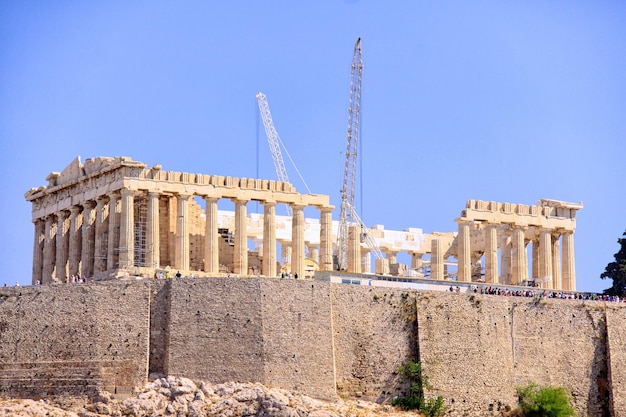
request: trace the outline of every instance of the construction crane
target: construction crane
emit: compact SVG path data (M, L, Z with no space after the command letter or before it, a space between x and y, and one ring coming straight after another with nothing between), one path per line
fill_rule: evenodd
M348 263L348 223L354 223L353 209L355 193L357 154L359 134L361 95L362 71L363 66L362 59L361 39L358 38L355 45L351 69L349 109L347 140L343 184L341 191L341 206L338 239L337 250L337 258L338 270L346 270Z
M256 94L258 105L263 122L274 164L277 175L279 181L286 182L290 182L287 173L281 151L281 146L285 151L306 189L309 194L310 192L309 188L307 185L281 140L274 125L266 95L261 92ZM291 209L288 205L287 210L290 217L292 213Z
M377 259L384 259L383 254L363 222L358 215L354 207L359 134L361 95L362 73L363 66L362 59L361 39L358 38L355 45L351 69L351 71L348 130L343 183L341 194L341 206L337 250L337 262L338 270L346 270L348 265L348 225L356 223L361 227L361 241L366 243Z

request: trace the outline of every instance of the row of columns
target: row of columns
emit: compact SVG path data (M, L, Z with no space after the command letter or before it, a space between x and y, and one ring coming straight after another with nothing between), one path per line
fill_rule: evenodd
M528 280L528 260L525 237L525 227L517 225L511 225L512 230L510 234L503 234L498 242L498 226L494 224L488 224L484 227L485 247L484 251L485 263L485 282L517 285ZM573 231L569 230L559 231L559 236L553 236L554 230L548 229L541 229L538 240L533 242L533 278L551 277L551 281L541 285L546 288L575 291L575 265ZM457 250L458 273L457 280L463 282L470 282L472 278L472 263L470 243L470 224L465 221L458 221ZM436 238L432 244L431 276L436 279L443 279L443 254L439 246L439 242ZM498 272L498 248L501 252L500 279ZM561 252L560 238L562 238L563 246Z
M35 220L35 232L33 260L33 283L67 282L69 276L77 275L90 277L99 272L133 268L135 264L135 192L127 188L106 196L102 196L40 219ZM146 231L145 248L141 248L145 254L145 265L155 268L160 267L159 199L161 194L150 190L147 194ZM189 201L194 195L177 194L177 208L174 264L177 269L188 271L190 264L189 237ZM204 267L206 274L219 273L218 198L205 196L206 208L206 223L204 253ZM247 222L247 200L232 199L235 204L235 239L233 267L235 273L244 275L248 273ZM264 202L263 255L263 275L276 276L276 202ZM304 205L292 205L292 242L291 247L292 273L304 276L305 230ZM332 271L332 207L320 207L320 270Z

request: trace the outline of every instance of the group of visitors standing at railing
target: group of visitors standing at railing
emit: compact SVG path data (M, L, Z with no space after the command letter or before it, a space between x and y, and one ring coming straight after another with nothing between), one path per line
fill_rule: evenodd
M590 293L574 293L562 291L556 291L545 289L527 289L529 290L492 287L479 287L473 284L470 291L477 293L491 295L516 296L521 297L532 297L579 300L586 300L612 302L626 302L626 297L622 298L618 296L613 296ZM453 287L450 287L450 292L454 291Z

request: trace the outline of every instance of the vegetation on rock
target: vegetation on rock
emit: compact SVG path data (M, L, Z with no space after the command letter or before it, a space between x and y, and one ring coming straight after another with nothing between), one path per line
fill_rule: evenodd
M618 296L622 297L626 295L626 231L625 231L622 238L618 238L617 242L620 246L620 250L614 255L615 261L609 263L600 277L604 279L608 278L613 280L613 285L604 291L605 294L610 295Z

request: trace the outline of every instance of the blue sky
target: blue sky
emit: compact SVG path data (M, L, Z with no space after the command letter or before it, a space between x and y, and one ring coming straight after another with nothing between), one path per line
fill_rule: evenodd
M454 222L468 199L534 204L541 197L582 203L575 236L578 290L601 291L612 283L598 278L618 250L617 239L626 229L625 157L626 145L626 3L617 1L434 2L361 0L357 1L88 1L4 1L0 7L0 139L3 235L0 244L7 284L31 282L33 227L24 194L29 188L44 185L48 173L61 170L76 157L125 156L170 170L245 177L276 177L254 96L260 90L267 95L276 128L312 192L326 194L339 206L347 127L350 68L355 40L362 37L364 67L362 96L361 149L356 205L367 225L383 224L388 229L422 228L425 232L457 230ZM306 189L288 163L290 177L300 192Z

